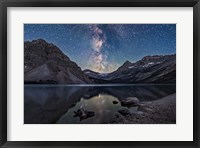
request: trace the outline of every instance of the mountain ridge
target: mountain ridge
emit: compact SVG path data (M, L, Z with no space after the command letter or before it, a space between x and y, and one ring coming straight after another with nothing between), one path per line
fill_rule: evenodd
M150 56L150 55L144 57L140 60L136 61L135 63L127 62L127 61L115 71L112 72L103 77L104 82L105 81L109 81L113 83L122 83L120 82L127 83L162 83L167 84L167 83L171 84L175 84L176 82L176 54L173 54L169 55L154 55ZM102 77L97 77L99 76L94 74L91 70L91 74L86 74L92 79L96 80L97 84L102 82L98 79L102 79Z
M29 41L25 41L24 44L24 79L25 83L46 83L73 84L77 84L92 83L92 82L88 77L88 76L84 74L80 67L61 51L58 47L51 43L47 43L46 41L42 39L38 39L38 40Z
M42 39L36 39L38 40L26 41L24 43L24 83L27 84L89 84L93 84L128 83L132 83L136 84L141 83L151 83L176 84L176 54L166 55L148 55L133 63L127 60L116 70L110 73L101 74L101 73L95 72L89 69L81 70L81 68L59 49L55 44L49 43Z

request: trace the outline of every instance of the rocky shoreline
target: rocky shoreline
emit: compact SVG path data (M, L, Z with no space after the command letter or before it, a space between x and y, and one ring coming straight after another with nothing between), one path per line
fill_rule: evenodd
M119 112L119 114L116 114L115 118L110 120L112 121L109 123L116 124L176 124L176 93L175 93L161 99L153 101L143 102L139 103L138 106L138 110L135 112L130 112L128 108L124 110Z

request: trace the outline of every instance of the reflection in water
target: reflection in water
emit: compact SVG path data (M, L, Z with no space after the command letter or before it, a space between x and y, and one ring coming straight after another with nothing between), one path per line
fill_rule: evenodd
M175 85L148 85L116 86L78 86L46 85L25 85L24 97L25 101L24 108L24 123L27 124L35 124L33 123L42 124L54 123L63 124L74 124L78 123L80 124L84 124L91 123L89 124L107 123L115 116L119 110L126 108L121 106L120 100L126 99L128 97L137 97L141 102L155 100L160 99L173 93L177 90ZM95 112L95 116L88 118L84 120L80 121L80 119L74 116L74 112L81 108ZM133 107L129 109L133 112L137 110L137 107ZM113 104L113 101L117 101L117 104Z
M112 96L103 94L99 94L98 96L95 96L88 100L82 98L76 105L76 106L72 108L57 121L56 123L69 123L67 124L82 123L92 124L99 123L108 123L112 117L113 118L114 118L119 109L125 108L120 105L120 103L114 105L113 102L114 101L118 101L118 99ZM91 110L95 112L95 116L87 119L88 120L82 120L81 122L79 118L74 118L74 111L79 110L77 109L83 108L87 110ZM130 108L133 110L137 108L138 107L133 107L135 108Z

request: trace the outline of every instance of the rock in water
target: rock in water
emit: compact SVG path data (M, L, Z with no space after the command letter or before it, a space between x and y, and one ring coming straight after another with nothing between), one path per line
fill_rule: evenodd
M138 98L134 97L129 97L123 100L121 100L121 105L123 106L130 107L134 106L138 106L140 102Z
M94 116L95 115L93 111L88 111L82 108L80 109L79 109L76 111L74 111L74 115L75 113L74 117L77 117L77 115L80 119L80 121Z
M127 109L123 109L118 111L121 115L125 116L130 114L130 111Z

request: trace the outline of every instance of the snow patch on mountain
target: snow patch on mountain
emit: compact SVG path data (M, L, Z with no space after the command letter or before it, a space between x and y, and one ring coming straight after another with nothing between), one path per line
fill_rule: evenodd
M130 69L136 67L134 66L129 66L128 68Z

